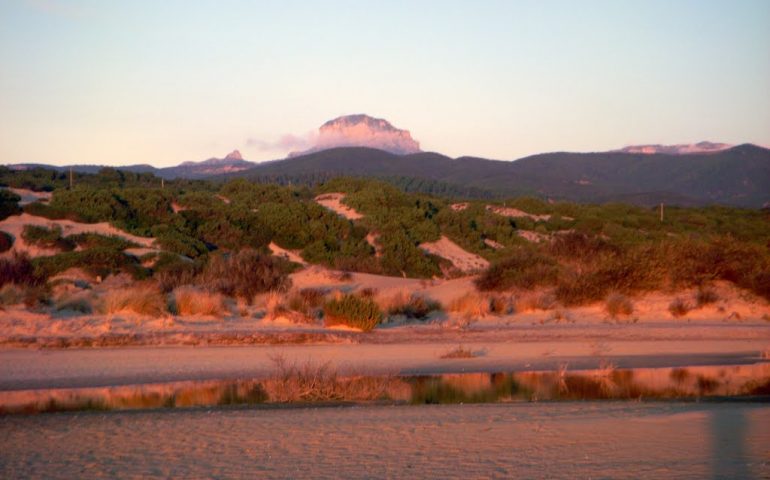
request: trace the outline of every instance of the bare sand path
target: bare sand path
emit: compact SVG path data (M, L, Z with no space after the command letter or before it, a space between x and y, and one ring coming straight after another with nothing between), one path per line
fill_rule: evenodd
M770 468L770 408L767 404L709 403L568 402L550 403L267 409L208 409L114 413L56 414L0 417L0 477L7 478L342 478L636 478L769 478Z
M473 372L506 372L536 370L555 370L565 365L570 369L592 369L607 361L619 368L632 368L743 364L763 361L760 356L767 343L762 341L678 341L601 342L465 343L464 347L476 353L478 357L448 360L439 358L457 345L446 343L315 345L214 347L153 347L51 350L0 349L0 391L32 389L92 387L195 380L258 378L270 375L275 367L273 360L277 354L290 362L318 364L328 362L342 374L423 374Z

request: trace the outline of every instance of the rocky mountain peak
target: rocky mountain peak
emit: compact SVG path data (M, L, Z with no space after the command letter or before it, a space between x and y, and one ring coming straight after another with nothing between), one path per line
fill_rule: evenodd
M412 138L409 131L398 129L385 119L376 118L363 114L341 116L326 122L319 129L318 136L314 145L310 149L300 152L294 152L289 156L297 156L317 151L340 147L368 147L382 150L399 155L403 155L420 152L419 143Z

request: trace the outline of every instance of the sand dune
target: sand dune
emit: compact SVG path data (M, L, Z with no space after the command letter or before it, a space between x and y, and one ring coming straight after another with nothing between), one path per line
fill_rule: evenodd
M487 205L486 208L487 210L500 215L508 217L517 218L529 218L535 221L548 221L552 216L547 214L541 215L531 214L518 209L512 208L503 207L494 205Z
M56 254L57 250L43 249L26 244L21 236L24 225L36 225L50 228L55 225L61 227L63 236L84 233L94 233L109 236L117 236L146 248L153 248L155 239L146 237L140 237L121 230L105 222L89 224L67 220L51 220L44 217L35 216L25 213L18 215L11 216L0 222L0 229L12 235L15 240L11 251L27 252L31 257Z

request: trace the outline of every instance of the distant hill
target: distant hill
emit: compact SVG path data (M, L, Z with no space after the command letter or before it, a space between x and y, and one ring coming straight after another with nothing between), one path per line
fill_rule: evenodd
M536 155L513 161L500 161L469 157L451 158L435 153L424 152L406 155L396 155L383 151L359 147L330 149L284 160L262 163L250 169L215 177L220 179L243 177L260 180L275 179L303 181L309 178L323 179L341 175L407 180L419 178L428 189L438 184L475 193L468 196L505 196L530 195L583 202L607 202L614 201L645 205L663 202L686 206L713 204L760 207L770 201L770 150L749 144L745 144L716 152L679 154L649 154L620 152L574 153L559 152Z
M223 158L212 158L198 162L188 161L176 166L159 168L146 164L141 164L115 167L100 165L78 165L56 166L41 164L21 164L9 165L10 168L16 169L47 168L62 171L71 170L82 173L96 173L105 168L111 168L138 173L150 173L166 179L182 178L189 179L201 179L217 175L245 170L252 168L259 164L243 160L239 150L235 150Z

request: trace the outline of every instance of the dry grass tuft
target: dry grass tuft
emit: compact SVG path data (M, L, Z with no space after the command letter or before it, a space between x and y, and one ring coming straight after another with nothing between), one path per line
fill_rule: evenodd
M516 303L517 310L522 311L531 311L535 310L548 311L555 309L558 305L556 297L553 293L549 292L542 293L524 296Z
M166 299L155 284L148 283L146 284L140 284L129 288L108 290L104 293L101 299L100 309L102 313L107 314L130 312L148 316L164 316L167 312Z
M611 293L606 300L606 310L609 316L614 319L623 316L627 316L632 314L634 310L633 304L629 298L624 295L617 293Z
M433 311L440 311L443 309L440 303L415 293L411 294L401 291L380 305L382 309L392 316L400 315L410 319L426 319Z
M190 286L182 286L176 288L172 294L171 311L178 315L197 315L220 316L226 312L225 300L224 296L218 293L214 293Z
M386 399L393 379L386 377L355 377L343 378L339 377L336 370L329 363L315 364L308 362L301 365L287 362L282 355L271 356L274 367L274 374L264 382L265 391L271 402L313 402L336 401L361 401Z
M326 298L326 293L324 290L315 288L307 288L292 292L288 299L287 305L289 309L300 314L309 319L317 319L323 317L323 311L322 307Z
M490 304L485 296L475 292L468 292L463 295L451 301L448 306L448 311L454 313L459 313L467 317L474 318L484 317L490 313Z
M458 345L458 346L448 351L440 356L441 359L460 359L475 358L476 354L471 350L462 346L463 345Z

